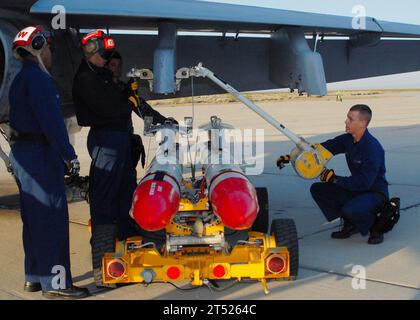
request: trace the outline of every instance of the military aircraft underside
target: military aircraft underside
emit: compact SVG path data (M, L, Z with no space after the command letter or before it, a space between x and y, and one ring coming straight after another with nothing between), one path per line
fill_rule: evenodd
M29 24L43 24L49 26L59 12L53 10L56 5L62 5L65 10L65 30L55 30L56 38L53 73L59 87L65 118L73 115L71 91L72 79L81 57L79 40L84 30L97 28L142 30L155 31L157 34L114 34L118 48L124 59L124 66L126 73L133 67L146 70L141 76L144 80L142 95L146 98L164 98L191 95L191 85L189 81L179 84L177 71L181 68L195 66L200 62L218 74L240 91L286 88L294 89L313 95L326 95L326 83L361 78L420 70L420 42L409 40L394 41L390 38L420 38L420 26L381 21L367 16L359 30L354 28L354 18L347 17L189 0L185 1L159 0L125 1L123 6L114 1L91 1L23 0L17 1L7 0L2 2L0 10L0 73L1 77L0 100L0 122L7 122L8 114L7 94L12 80L21 65L12 56L9 48L17 30ZM198 95L217 93L221 90L203 79L194 82L194 93ZM209 32L205 34L181 34L192 31ZM252 37L241 37L245 33L253 33Z

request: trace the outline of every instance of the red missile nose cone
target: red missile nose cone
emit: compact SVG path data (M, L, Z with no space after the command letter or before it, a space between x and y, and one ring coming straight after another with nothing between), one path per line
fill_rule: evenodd
M166 181L148 180L140 183L135 192L133 198L133 217L138 225L145 230L150 231L157 231L166 227L170 222L175 213L178 211L180 198L179 191L170 183Z
M231 229L238 230L242 230L249 229L255 221L259 208L255 189L252 185L246 178L236 177L230 177L219 182L214 188L211 194L211 202L214 213L221 219L224 225Z

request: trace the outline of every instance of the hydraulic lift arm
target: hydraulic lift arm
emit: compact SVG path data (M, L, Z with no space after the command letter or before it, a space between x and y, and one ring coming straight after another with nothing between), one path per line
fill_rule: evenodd
M319 176L328 161L332 158L332 154L320 144L316 144L312 145L302 137L296 135L258 106L235 89L230 85L216 76L213 72L206 68L200 63L195 67L189 69L183 68L182 72L183 77L188 78L192 76L197 77L206 77L231 94L274 127L296 144L296 146L290 153L292 166L298 175L305 179L313 179Z

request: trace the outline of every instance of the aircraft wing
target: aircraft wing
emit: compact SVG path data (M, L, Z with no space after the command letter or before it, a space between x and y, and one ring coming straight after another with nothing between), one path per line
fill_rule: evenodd
M194 66L201 62L238 90L245 91L287 88L315 95L325 95L327 91L326 83L407 72L420 71L420 42L411 38L420 38L420 26L377 20L368 16L364 21L350 17L200 1L196 0L92 0L2 0L0 10L0 41L3 48L9 48L18 30L29 24L43 24L50 25L57 5L64 6L66 30L55 30L57 47L53 59L53 75L57 82L63 104L65 117L74 115L71 92L72 80L81 58L80 37L76 30L103 28L115 29L158 30L158 35L132 34L112 34L124 59L124 75L133 67L152 70L153 77L142 81L141 94L146 99L158 99L192 95L191 81L183 80L179 84L176 73L179 68ZM4 63L0 73L4 79L0 86L0 122L8 120L8 92L10 85L20 66L7 49L0 58ZM198 95L218 93L222 91L206 79L194 79L194 94ZM197 34L179 34L178 31L221 31L221 36ZM244 33L258 33L264 36L241 36ZM239 36L229 36L230 31ZM363 29L353 28L355 24Z
M352 28L353 18L342 16L302 12L287 10L209 2L194 0L126 0L121 2L113 0L90 1L82 0L39 0L31 7L31 14L50 14L53 7L57 5L63 5L69 17L70 22L84 28L95 28L99 25L112 28L140 28L154 27L163 20L168 20L176 22L178 30L208 30L232 32L259 32L266 31L270 32L286 26L297 26L302 28L303 32L310 34L318 32L328 35L352 35L362 31ZM420 37L420 26L375 20L377 19L367 16L364 32L380 33L384 37ZM88 19L89 15L96 19Z
M31 13L49 18L54 5L64 5L68 25L78 28L143 29L159 30L159 36L115 36L119 48L124 54L126 65L135 65L154 70L154 93L175 93L179 96L187 95L192 91L188 84L182 86L180 91L176 91L173 76L176 71L171 65L175 64L177 68L196 65L200 61L223 77L240 91L280 88L288 88L316 95L326 95L326 83L420 70L420 41L407 40L392 41L392 38L420 38L420 26L376 20L370 16L361 21L357 18L241 5L237 5L191 0L128 0L119 2L114 0L89 1L81 0L38 0L31 8ZM225 33L265 33L268 37L241 38L190 36L177 36L177 31L215 31ZM221 91L204 80L197 83L196 94L209 94ZM327 39L328 36L345 36L349 39ZM135 61L129 57L136 51ZM165 50L165 58L159 55ZM307 36L314 36L311 41Z

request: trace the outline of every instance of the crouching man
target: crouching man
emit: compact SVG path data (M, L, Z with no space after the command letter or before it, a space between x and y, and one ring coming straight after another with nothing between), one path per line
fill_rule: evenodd
M320 144L334 155L344 153L352 176L346 177L337 176L332 169L325 169L319 178L322 182L314 183L310 189L312 196L329 222L341 217L344 221L342 229L330 235L335 239L345 239L359 232L363 235L367 235L375 221L376 213L380 211L389 196L388 185L385 175L386 171L384 149L377 139L371 135L367 128L372 117L372 111L367 105L359 104L350 108L345 123L346 133L326 141ZM370 232L368 244L377 244L383 242L383 235L376 232ZM288 156L283 156L278 159L277 164L280 169L288 160Z

